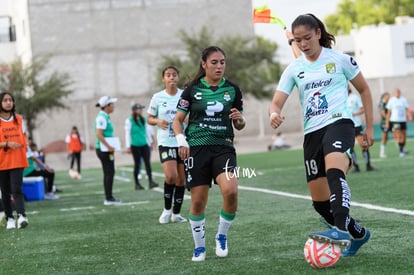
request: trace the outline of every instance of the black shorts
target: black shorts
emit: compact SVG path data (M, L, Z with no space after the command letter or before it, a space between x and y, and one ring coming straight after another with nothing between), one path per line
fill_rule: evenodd
M364 133L362 126L359 126L355 127L355 136L362 136Z
M353 122L347 119L342 119L335 122L334 123L316 131L305 135L303 147L304 149L304 161L307 180L308 182L315 179L326 176L326 170L324 158L327 154L334 152L346 152L349 154L351 148L353 148L355 141L355 128Z
M216 177L222 173L232 173L237 166L235 149L228 146L216 145L218 146L196 146L190 147L190 157L184 161L185 165L187 188L190 189L195 186L204 185L209 185L210 187L213 179L215 182Z
M391 132L391 131L392 130L387 128L385 123L383 124L381 124L380 127L382 131L382 132L386 133Z
M400 130L405 130L407 129L407 125L406 122L394 122L390 121L390 127L391 131Z
M158 147L159 151L159 156L161 163L163 163L167 161L174 160L178 162L176 163L184 163L182 159L179 157L178 152L178 148L176 147L169 147L161 146L161 145Z

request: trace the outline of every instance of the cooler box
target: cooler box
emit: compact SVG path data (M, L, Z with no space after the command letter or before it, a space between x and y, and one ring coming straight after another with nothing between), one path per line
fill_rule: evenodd
M43 177L24 177L23 180L22 190L26 200L29 201L43 200L44 198L44 181Z

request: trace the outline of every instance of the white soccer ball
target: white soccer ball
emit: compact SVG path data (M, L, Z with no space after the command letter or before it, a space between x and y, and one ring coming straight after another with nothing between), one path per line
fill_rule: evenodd
M325 268L334 266L340 258L341 254L341 248L338 244L326 243L319 242L313 239L309 238L306 242L304 248L304 256L306 261L313 267L317 269L320 268Z
M77 171L71 170L69 172L69 176L73 179L79 179L80 177L79 173Z

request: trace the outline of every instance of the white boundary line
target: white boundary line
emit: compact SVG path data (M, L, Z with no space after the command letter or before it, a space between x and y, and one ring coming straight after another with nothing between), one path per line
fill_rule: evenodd
M400 214L405 215L414 216L414 211L401 209L391 208L374 205L370 204L354 202L351 202L351 206L355 206L372 210ZM276 191L268 189L261 188L257 188L245 186L240 186L239 184L238 188L241 190L251 191L264 193L282 196L307 200L311 200L311 196L300 195L286 192Z

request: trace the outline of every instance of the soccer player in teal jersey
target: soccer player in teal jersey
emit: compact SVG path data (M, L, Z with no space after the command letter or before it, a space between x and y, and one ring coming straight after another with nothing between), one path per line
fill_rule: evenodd
M207 48L202 52L199 71L183 92L177 106L177 113L173 124L179 148L179 156L185 160L187 185L191 194L191 204L189 218L195 246L192 261L204 261L206 256L205 239L205 210L212 179L219 186L223 199L222 209L220 213L218 231L215 237L216 243L216 254L219 258L228 256L227 236L228 230L236 215L238 197L237 192L237 179L233 172L236 165L236 153L233 144L234 135L233 128L240 130L245 127L245 120L243 116L242 95L239 87L224 78L226 64L224 51L216 46L212 46ZM183 133L182 123L188 114L189 119L185 137Z
M372 98L370 89L354 59L348 55L332 50L332 45L335 40L334 36L327 32L323 23L312 14L299 15L294 21L291 28L295 43L303 54L287 67L283 73L269 109L271 127L276 129L283 123L284 117L281 113L286 100L296 85L302 107L304 130L304 162L308 185L315 209L329 225L330 229L323 231L310 233L310 237L320 241L336 243L346 246L342 251L342 256L350 256L355 255L359 248L369 240L370 232L349 215L350 210L351 192L348 186L345 176L349 169L351 162L349 152L355 142L355 132L351 113L347 106L348 81L350 81L360 94L365 112L366 129L364 135L364 141L362 145L367 148L372 145L374 140Z
M178 154L178 147L172 125L175 116L177 111L176 109L177 103L183 91L177 87L179 79L179 72L177 68L173 66L167 66L162 72L162 80L165 86L165 89L154 94L149 105L148 112L148 123L157 127L157 139L159 152L159 156L162 166L165 178L164 187L164 208L159 218L159 223L164 224L171 222L187 222L187 219L180 214L183 202L185 191L184 180L185 182L184 167L184 163ZM174 206L171 205L174 200Z

